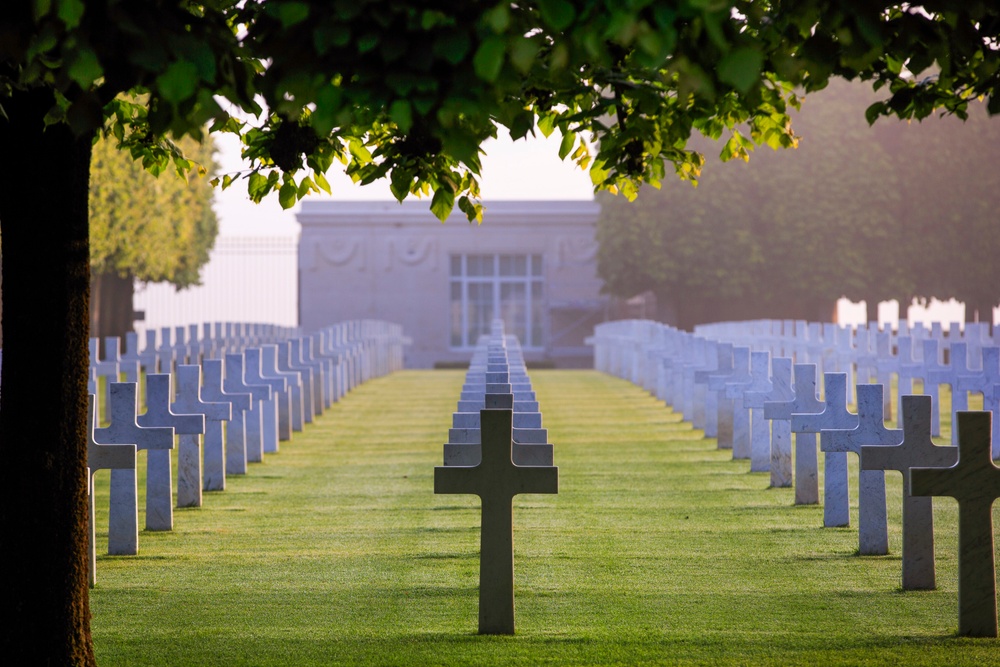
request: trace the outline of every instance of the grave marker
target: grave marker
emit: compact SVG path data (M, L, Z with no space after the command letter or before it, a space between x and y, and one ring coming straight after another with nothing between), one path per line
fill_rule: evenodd
M189 440L193 435L195 451L198 451L198 435L205 432L205 421L202 415L178 415L171 412L170 407L171 385L171 374L152 374L146 376L146 413L138 416L136 420L139 426L144 428L167 427L173 429L173 434L186 436ZM150 449L147 454L146 530L172 530L173 524L172 501L172 466L170 450L174 447L172 441L170 449Z
M215 452L223 452L223 423L231 418L232 406L228 403L213 403L203 401L201 397L201 367L196 365L178 365L176 369L177 385L175 401L171 408L181 414L199 414L205 417L203 444L206 453L210 447ZM197 435L181 435L179 439L177 507L200 507L202 503L203 477L202 468L202 454ZM218 459L221 470L221 455ZM224 473L222 479L224 487Z
M827 431L821 434L821 447L824 452L839 453L846 458L846 453L855 453L861 459L863 447L878 446L895 446L903 441L903 431L885 429L883 417L883 386L870 384L857 386L858 415L856 427L850 430ZM858 503L859 507L859 554L864 555L880 555L888 553L888 543L884 471L862 469L859 473ZM845 467L844 492L844 502L848 502L848 493Z
M812 382L813 389L808 389L805 395L809 412L792 415L792 431L795 435L795 505L813 505L819 502L819 463L816 456L816 435L828 429L848 429L858 426L858 417L847 411L847 373L827 373L824 377L824 400L822 412L816 412L815 407L807 402L810 397L815 398L815 368L804 370L806 383ZM847 455L842 452L824 452L823 457L823 526L829 528L848 525L851 521L850 506L847 501ZM799 376L795 375L795 387L799 385Z
M553 466L515 466L512 461L512 409L488 409L481 410L482 442L482 461L477 467L435 467L435 494L475 494L481 498L482 511L481 528L479 610L479 634L514 634L514 615L512 503L514 495L528 493L558 493L558 468Z
M216 450L215 442L210 443L206 439L204 455L204 491L225 490L225 475L230 474L245 474L247 466L246 457L246 442L244 422L244 413L249 410L252 399L251 395L246 393L230 393L224 390L223 371L223 361L218 359L205 359L202 365L204 376L202 395L203 399L215 403L230 403L233 417L225 425L225 444Z
M942 469L913 468L910 472L911 494L918 496L949 496L957 499L959 510L959 634L980 637L998 637L992 505L1000 493L1000 469L993 463L991 455L992 414L988 412L963 412L958 415L959 439L958 461L951 467Z
M766 398L773 390L773 385L769 377L770 353L765 351L757 352L751 352L751 383L744 392L744 407L750 409L751 425L751 472L768 472L770 468L770 430L768 420L765 419L763 409Z
M172 428L142 428L136 423L137 403L137 385L133 383L112 383L108 410L110 421L108 428L94 428L93 440L100 444L134 444L138 450L156 451L173 449L174 433ZM127 529L123 528L138 519L132 515L132 508L137 506L135 470L112 469L110 489L111 501L108 521L122 527L120 542L112 543L109 536L109 553L116 555L136 555L138 551L138 527ZM155 486L157 479L147 476L146 498L157 496L162 491Z
M750 414L743 401L744 393L751 384L753 379L750 373L750 351L748 347L739 346L733 348L733 362L734 372L724 384L724 393L720 395L729 402L732 415L732 439L733 459L749 459L751 454L750 429Z
M1000 396L1000 347L992 346L982 346L982 372L965 375L959 375L957 383L960 391L965 391L983 394L983 409L987 411L993 411L997 409ZM992 436L993 448L992 457L1000 457L1000 431L1000 419L993 424L994 432ZM953 431L957 430L953 422Z
M929 396L906 396L903 405L903 441L898 445L862 446L860 470L897 470L903 475L902 533L902 589L907 590L935 589L935 573L932 498L912 496L907 482L911 468L946 467L958 461L958 448L933 445L930 435L930 422L931 402Z
M769 413L768 405L782 405L794 399L795 395L792 383L792 360L786 357L772 358L772 391L764 403L764 418L771 421L770 466L770 486L777 488L792 486L791 453L791 430L790 419L773 416ZM783 409L774 414L784 414Z
M109 444L103 445L95 441L93 436L97 418L97 409L95 396L91 393L88 397L88 423L87 427L88 443L87 453L89 516L89 565L90 587L96 586L96 540L94 478L97 472L104 469L112 471L119 470L130 471L134 490L130 496L133 504L127 507L119 507L117 511L109 513L109 519L125 519L119 523L109 520L108 543L110 553L113 544L137 544L138 539L137 530L138 521L137 492L135 488L136 448L135 444ZM129 495L124 498L112 498L111 502L122 501L128 502Z
M791 422L793 414L811 414L820 413L824 407L818 400L816 394L816 364L798 364L794 364L794 398L788 402L769 401L764 404L765 418L787 423L789 432L794 432ZM815 433L800 433L796 434L796 470L795 504L813 504L818 502L818 489L816 477L816 440ZM777 465L787 472L787 486L792 485L790 437L788 449L780 452ZM772 445L771 473L774 480L776 463L775 452Z
M244 355L240 353L228 353L225 357L225 376L223 386L226 391L232 393L247 393L251 395L250 408L244 412L245 454L247 462L263 462L263 417L264 403L271 399L271 387L267 385L251 385L246 382L244 372ZM270 404L270 409L276 411L276 405Z

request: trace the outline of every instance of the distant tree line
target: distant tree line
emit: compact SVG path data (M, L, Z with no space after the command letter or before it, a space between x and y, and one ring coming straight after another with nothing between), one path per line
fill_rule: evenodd
M141 163L117 148L112 140L100 139L95 143L92 156L89 201L91 285L90 314L90 336L122 336L134 327L133 297L135 280L147 282L169 282L180 289L200 284L199 271L208 261L218 230L217 217L211 206L214 192L209 180L215 168L213 139L207 135L201 144L187 136L177 142L179 150L207 169L205 174L191 173L180 176L171 169L157 176L144 169Z
M882 120L869 128L863 111L882 96L862 84L833 80L827 90L807 96L792 122L801 139L796 151L756 151L751 166L737 159L706 169L697 186L666 180L661 189L643 188L635 201L599 194L603 210L598 226L598 269L609 294L627 298L650 290L656 295L659 319L687 328L701 322L767 317L829 321L839 297L868 302L870 320L879 301L897 299L904 308L914 299L955 298L966 303L968 320L978 311L984 320L1000 298L1000 175L995 156L1000 144L1000 120L989 118L981 104L972 105L967 122L953 117L929 117L920 122ZM709 155L732 149L705 141L697 147Z

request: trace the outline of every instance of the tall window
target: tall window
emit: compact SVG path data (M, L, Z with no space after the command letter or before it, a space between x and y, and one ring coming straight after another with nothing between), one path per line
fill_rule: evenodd
M456 348L474 347L479 336L489 333L491 320L499 318L503 320L507 334L516 335L524 348L539 348L543 346L543 279L541 255L488 254L476 255L451 255L450 266L451 316L451 347Z

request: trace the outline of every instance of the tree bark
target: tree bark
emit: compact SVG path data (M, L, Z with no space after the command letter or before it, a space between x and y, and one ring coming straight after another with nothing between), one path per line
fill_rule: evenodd
M0 223L3 261L4 349L0 395L0 453L7 473L0 487L0 534L6 536L5 569L0 589L8 619L0 636L0 652L6 664L59 665L94 665L88 592L86 434L89 298L88 201L90 137L75 137L66 126L44 127L42 119L54 101L50 93L40 90L16 93L3 104L8 120L0 118Z
M134 315L133 305L134 287L134 277L130 274L124 277L114 273L92 274L91 280L90 323L90 336L102 339L109 336L114 336L124 339L125 333L133 331Z

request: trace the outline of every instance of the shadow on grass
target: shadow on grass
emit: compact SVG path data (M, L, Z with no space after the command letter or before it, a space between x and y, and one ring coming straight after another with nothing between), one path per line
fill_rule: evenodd
M138 651L134 640L101 641L98 645L98 659L102 667L114 665L267 665L292 664L301 666L320 665L644 665L716 665L776 664L787 665L881 665L904 664L911 666L988 664L996 642L958 638L952 635L933 636L885 636L847 643L827 642L818 633L802 636L784 634L750 637L720 631L701 634L667 635L648 627L623 636L597 634L575 635L525 629L512 636L478 635L475 629L476 619L468 619L468 630L450 629L398 632L359 629L357 635L298 637L294 630L277 628L266 635L211 635L193 628L198 641L178 641L176 637L145 635Z

